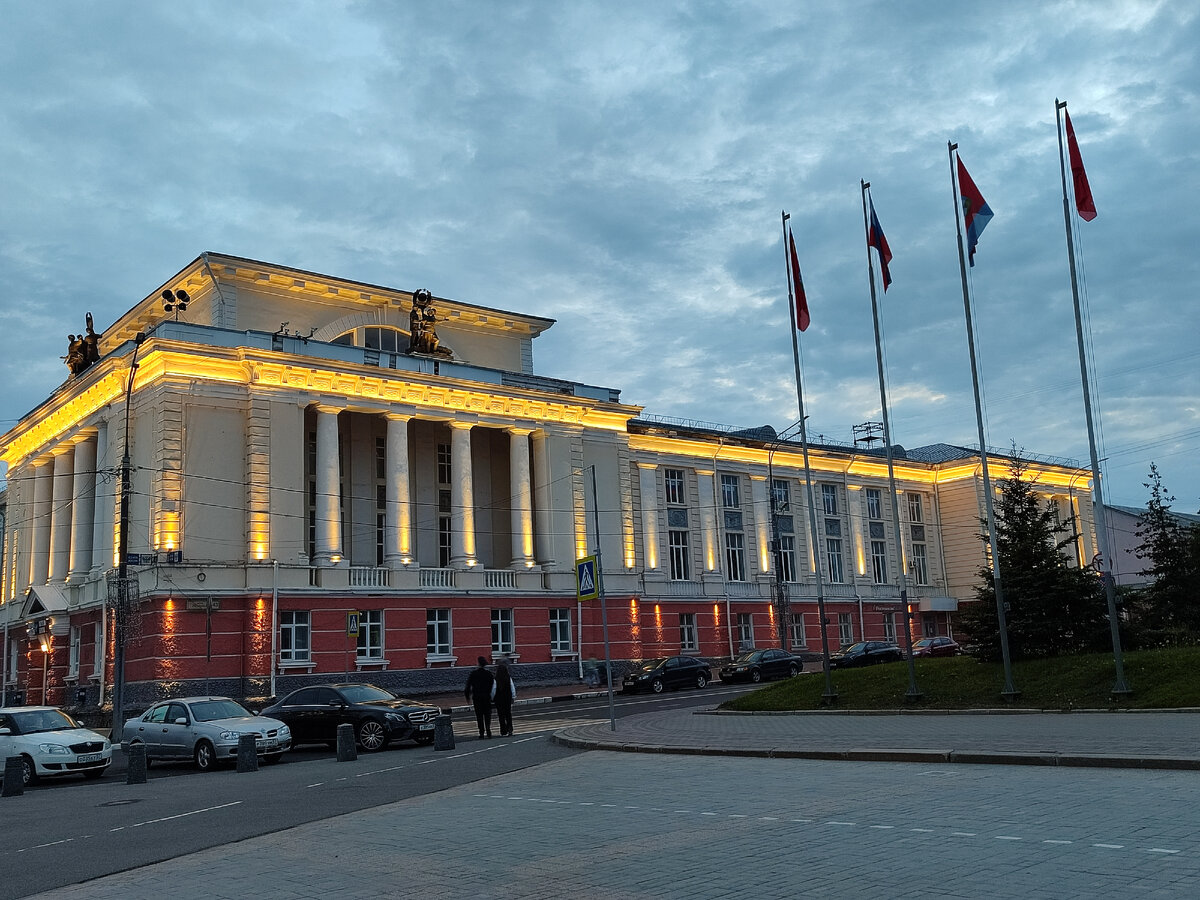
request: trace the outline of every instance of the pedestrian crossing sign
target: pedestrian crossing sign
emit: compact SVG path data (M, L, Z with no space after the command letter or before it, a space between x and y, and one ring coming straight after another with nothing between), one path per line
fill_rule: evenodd
M588 556L576 560L577 594L579 601L589 601L598 599L599 591L596 567L596 557Z

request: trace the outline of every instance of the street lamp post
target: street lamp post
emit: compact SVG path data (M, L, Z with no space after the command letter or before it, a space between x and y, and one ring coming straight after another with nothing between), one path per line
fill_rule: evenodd
M782 569L783 555L779 526L779 504L776 494L773 473L773 455L778 446L774 446L768 452L768 493L770 508L771 536L774 573L773 584L780 645L781 649L790 652L790 600Z

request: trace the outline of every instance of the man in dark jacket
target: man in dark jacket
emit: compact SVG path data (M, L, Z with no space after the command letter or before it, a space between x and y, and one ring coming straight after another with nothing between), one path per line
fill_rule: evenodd
M492 696L495 682L492 674L486 669L487 661L482 655L478 659L478 668L472 671L466 683L465 698L473 703L477 721L480 738L491 737Z

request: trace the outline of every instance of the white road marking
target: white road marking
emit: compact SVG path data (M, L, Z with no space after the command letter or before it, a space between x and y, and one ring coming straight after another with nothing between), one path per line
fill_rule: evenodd
M244 801L234 801L227 803L212 807L205 808L137 823L127 826L121 826L116 828L110 829L110 833L122 830L127 827L132 828L169 821L207 812L228 808L234 806L239 805Z
M1123 849L1124 845L1099 843L1091 845L1096 848L1113 849Z
M994 838L998 840L1016 841L1020 841L1025 840L1021 837L1015 836L1002 835L998 835Z
M870 828L877 829L892 829L896 826L888 825L871 825Z
M828 821L823 824L829 825L842 826L848 826L852 827L857 824L853 822L841 821Z
M911 828L910 831L920 833L932 833L934 829L920 828Z
M73 837L32 846L28 848L23 848L15 852L22 853L28 850L34 850L69 843L73 841Z
M1174 854L1178 854L1180 850L1157 848L1148 848L1147 852L1153 853Z

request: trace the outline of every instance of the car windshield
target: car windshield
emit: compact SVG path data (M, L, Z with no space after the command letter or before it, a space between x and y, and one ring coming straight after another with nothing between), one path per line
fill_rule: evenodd
M65 729L73 729L81 727L71 717L59 710L54 709L13 712L13 718L21 734L27 734Z
M748 651L743 653L734 660L734 664L742 664L756 662L762 659L763 651L759 650L752 651Z
M191 703L192 713L196 721L205 722L228 718L247 717L251 715L246 709L236 702L230 699L213 699Z
M933 645L934 640L929 638L925 638L917 641L914 645L914 647L925 647Z
M664 657L645 661L634 671L649 672L661 666L666 660Z
M867 646L865 642L857 642L844 649L842 653L855 653L864 651Z
M396 696L386 690L370 685L348 685L340 688L340 691L348 703L361 703L396 700Z

